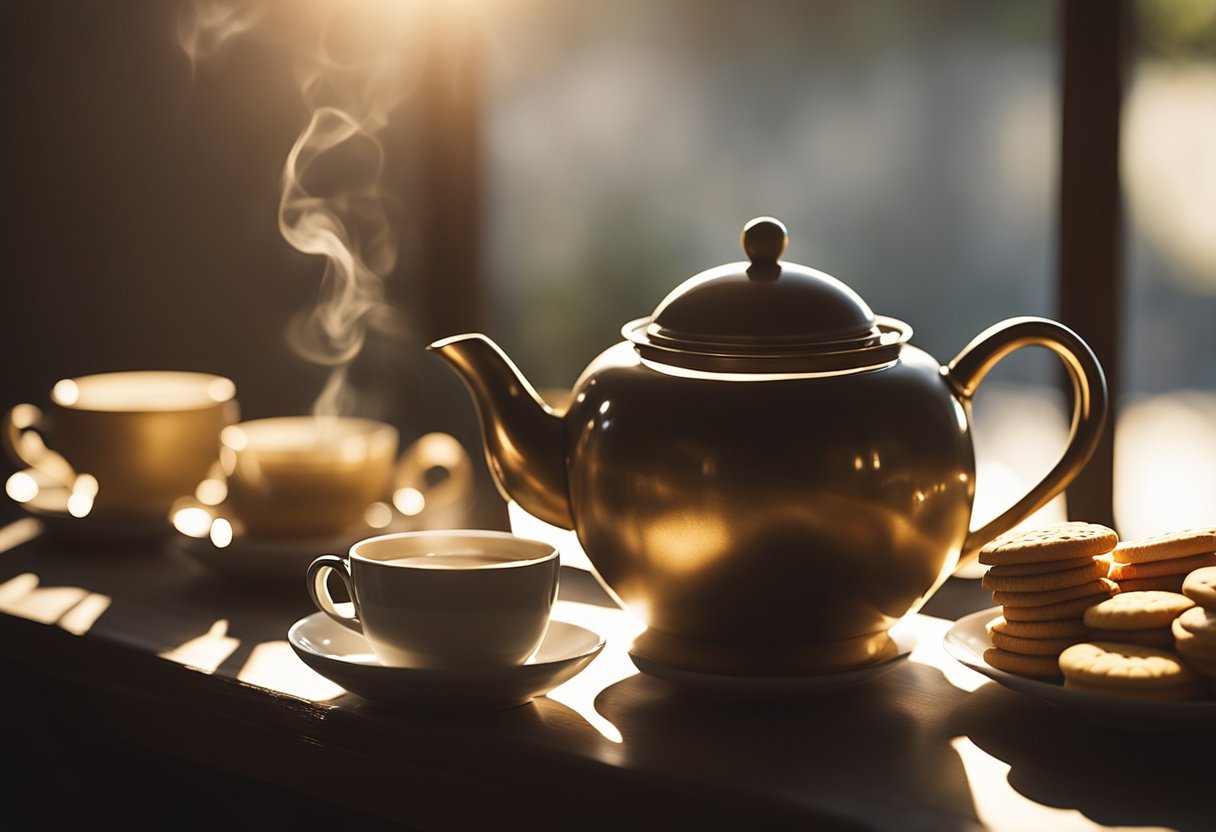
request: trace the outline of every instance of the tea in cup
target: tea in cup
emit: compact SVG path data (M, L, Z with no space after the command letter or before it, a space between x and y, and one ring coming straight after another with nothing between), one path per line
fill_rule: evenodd
M384 666L440 669L509 667L523 664L538 647L546 632L559 581L559 552L549 544L498 531L450 530L407 532L372 537L355 543L345 557L333 554L318 556L307 569L307 589L316 607L343 626L361 633ZM338 605L329 592L328 577L336 574L352 602Z
M378 420L350 417L287 416L251 420L227 427L221 434L221 466L226 477L227 495L225 504L246 535L258 537L297 537L334 535L358 526L371 503L390 500L399 439L397 428Z
M77 491L84 501L68 502L74 516L146 517L165 516L176 499L192 492L218 458L220 431L238 418L235 383L223 376L183 371L131 371L98 374L60 380L52 388L46 412L32 404L19 404L9 411L3 433L6 447L15 460L28 466L43 480Z

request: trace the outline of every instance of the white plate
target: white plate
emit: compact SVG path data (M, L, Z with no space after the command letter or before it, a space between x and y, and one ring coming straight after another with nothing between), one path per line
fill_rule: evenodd
M961 618L944 635L944 648L949 655L965 665L987 676L1005 687L1037 698L1102 724L1127 729L1152 729L1201 725L1216 727L1216 700L1185 702L1154 702L1078 691L1066 688L1062 684L1009 673L992 667L983 660L983 652L992 645L985 625L1001 613L1001 607L992 607Z
M908 657L915 645L914 631L910 623L900 622L889 633L898 651L895 656L881 663L846 672L800 676L743 676L698 672L667 666L631 651L629 655L636 667L645 674L673 683L701 697L726 702L771 702L792 701L841 690L869 681L897 667Z
M430 711L462 713L501 710L523 705L576 675L603 650L605 638L576 624L553 620L538 650L525 664L509 668L448 670L381 666L363 636L335 622L320 611L298 621L289 629L287 639L294 651L309 667L352 693L378 703Z

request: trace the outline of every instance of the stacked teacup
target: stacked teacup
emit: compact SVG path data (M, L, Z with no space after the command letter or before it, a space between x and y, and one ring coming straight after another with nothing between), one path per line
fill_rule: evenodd
M165 520L174 500L191 493L219 457L218 434L238 417L234 382L213 374L177 371L125 371L64 378L53 385L46 410L30 403L13 406L0 433L12 458L27 467L10 478L9 493L36 513L55 515L57 503L43 499L50 494L62 495L64 505L56 510L65 520L150 521L153 528L167 527Z
M227 427L222 433L220 456L227 491L222 510L238 534L265 539L328 537L360 526L370 505L391 500L399 436L397 428L378 420L350 417L291 416L254 419Z

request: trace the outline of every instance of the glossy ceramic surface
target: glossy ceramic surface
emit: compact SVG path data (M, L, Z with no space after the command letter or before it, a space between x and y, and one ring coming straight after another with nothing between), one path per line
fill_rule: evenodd
M942 646L952 658L981 673L1005 687L1078 714L1092 721L1127 731L1179 728L1183 729L1216 725L1216 699L1187 702L1156 702L1102 695L1065 688L1062 684L1013 674L993 668L983 660L983 653L992 643L984 626L1002 612L998 606L962 617L946 633Z
M305 571L306 588L316 607L339 624L362 634L382 664L403 667L463 667L512 666L523 662L541 643L558 590L560 565L557 550L549 544L515 536L505 532L474 530L436 530L379 535L356 542L345 557L326 553L315 559ZM331 596L328 578L338 577L353 605L353 613Z
M798 676L845 671L884 660L886 631L923 602L988 540L1011 528L1065 488L1091 455L1103 428L1107 404L1104 376L1091 350L1076 334L1054 321L1029 317L1006 320L984 331L945 366L909 342L907 324L874 315L860 298L830 276L776 259L777 243L748 246L752 264L731 264L691 277L661 302L656 314L625 325L626 340L607 349L588 366L574 386L569 405L559 413L543 402L497 346L481 335L456 336L431 345L466 381L480 414L488 462L501 491L533 516L575 531L605 588L648 625L635 650L660 665L701 673L753 676ZM969 527L976 484L969 401L989 370L1006 355L1026 346L1045 346L1061 359L1072 383L1074 407L1069 443L1057 465L1017 503L979 530ZM748 226L774 238L771 220Z
M524 664L505 668L476 668L459 670L380 666L364 637L335 623L322 613L315 613L296 622L287 633L288 642L299 657L315 671L349 691L379 704L431 711L460 713L501 710L523 705L575 676L603 650L605 638L583 627L553 620L536 653Z

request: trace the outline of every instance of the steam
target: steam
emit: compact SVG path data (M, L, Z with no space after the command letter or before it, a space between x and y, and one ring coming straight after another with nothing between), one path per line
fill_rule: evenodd
M390 197L383 190L384 150L379 138L395 108L410 95L419 73L421 51L411 40L417 24L417 4L399 0L192 0L179 20L179 42L193 64L219 53L234 37L268 26L291 47L300 92L309 112L308 121L285 158L277 224L284 239L296 250L325 258L316 304L296 317L288 328L288 342L302 359L330 368L329 376L312 409L319 418L350 414L356 403L348 372L363 349L369 332L391 329L392 321L383 283L396 264L398 241L386 210Z
M236 37L252 29L262 17L266 9L266 4L251 2L219 2L215 0L190 0L183 9L178 20L177 32L179 43L191 61L191 69L195 69L200 61L214 57Z

